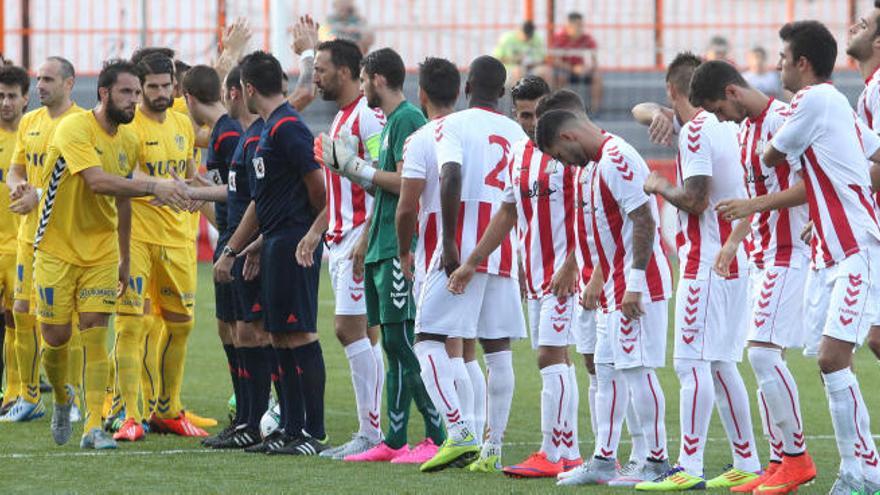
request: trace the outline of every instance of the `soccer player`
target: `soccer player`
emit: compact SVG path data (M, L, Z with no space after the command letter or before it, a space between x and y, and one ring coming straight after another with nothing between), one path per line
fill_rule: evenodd
M228 176L233 155L238 145L243 129L239 121L229 113L221 100L221 82L215 70L207 65L198 65L189 69L183 79L183 94L190 115L197 126L211 129L206 165L209 181L218 186L221 201L214 202L215 224L219 234L214 253L214 262L219 257L226 242L234 230L230 230L227 219L227 206L226 201ZM214 286L215 300L215 315L217 319L218 332L232 377L233 392L238 400L238 363L234 343L235 318L232 284L215 282Z
M139 374L145 339L156 340L154 336L148 334L143 315L152 311L145 303L147 288L155 287L155 295L150 302L159 306L165 329L158 339L158 349L162 349L157 376L153 377L158 392L155 411L143 411L149 418L152 431L187 436L208 436L205 431L193 425L184 414L180 396L188 336L193 327L192 316L196 276L193 255L190 213L156 205L143 197L132 201L131 268L130 288L119 301L115 323L117 338L115 356L119 373L116 378L118 391L125 408L125 420L119 437L133 441L143 437L142 418L137 399ZM141 58L136 67L140 74L144 94L131 125L139 138L141 151L136 172L158 179L193 177L194 172L193 153L193 126L188 116L171 110L174 70L173 60L161 53L154 53Z
M666 76L667 95L677 120L682 123L678 146L678 185L673 185L656 171L645 181L645 191L650 194L658 194L678 209L680 228L678 235L680 276L676 297L674 365L681 384L680 443L679 466L660 479L635 485L638 490L683 490L698 487L731 487L747 483L758 476L760 465L754 443L747 391L736 364L742 357L747 328L743 308L747 303L747 268L744 249L739 247L724 277L713 272L715 258L737 224L720 217L714 208L720 200L746 197L739 164L740 149L734 124L719 122L714 115L691 105L688 99L690 79L701 60L688 52L678 55L669 66ZM708 481L704 479L703 459L714 398L735 459L733 466L722 474Z
M366 306L363 276L355 274L351 253L364 231L373 198L364 188L347 178L334 173L325 166L326 206L297 247L296 260L305 267L311 265L315 248L323 241L328 250L330 275L335 301L335 333L348 359L357 410L359 429L349 442L323 452L322 456L341 460L347 456L361 454L379 445L383 439L380 424L382 390L385 372L381 349L378 343L378 328L367 328ZM380 137L386 119L380 110L370 108L360 90L359 78L362 55L357 45L349 40L332 40L318 45L314 63L315 83L324 101L333 101L340 107L329 129L329 138L334 139L344 133L357 138L358 157L375 166L379 155Z
M239 257L233 262L231 283L235 323L233 329L233 360L229 364L237 383L235 391L236 404L235 415L229 426L203 442L205 446L216 448L249 448L261 442L259 423L268 406L270 380L277 380L277 362L274 351L269 344L269 335L263 330L259 275L247 281L244 276L245 257ZM246 131L238 141L229 165L228 182L225 189L227 213L227 229L230 235L235 232L251 200L251 186L253 175L251 162L259 140L263 125L262 119L248 110L243 101L239 66L235 66L228 73L224 87L224 101L230 118L235 119ZM193 192L197 196L206 189L202 188Z
M514 388L514 378L510 340L526 337L520 302L514 232L497 233L499 248L483 259L475 259L477 273L469 272L471 283L465 288L462 284L446 287L461 261L468 260L480 239L489 234L487 228L493 213L500 210L509 167L511 146L527 137L519 124L497 112L498 101L503 95L507 74L502 62L490 56L480 56L471 63L465 88L469 108L446 117L435 131L437 162L440 166L440 196L442 236L423 288L417 320L417 353L429 392L436 406L442 409L447 428L448 439L433 458L419 468L426 473L465 463L479 455L467 468L474 472L497 472L501 470L502 441L506 429ZM479 338L484 351L488 374L487 437L481 448L470 427L461 417L460 403L454 389L449 359L444 344L448 337Z
M731 491L743 493L786 493L816 477L816 467L806 449L798 387L782 355L784 349L802 345L801 322L790 315L803 315L804 287L808 272L806 246L798 237L806 225L808 213L805 205L753 214L750 222L740 222L719 251L715 265L716 272L723 277L729 274L729 266L744 239L750 234L751 317L749 321L748 356L758 382L758 403L770 442L770 464L761 476ZM689 97L691 104L714 114L721 121L732 121L740 123L741 163L749 197L756 198L788 190L794 185L803 190L797 171L800 166L783 163L771 168L763 163L760 152L769 146L770 136L774 136L790 114L789 106L749 86L734 66L722 61L709 61L697 68L691 81ZM789 156L788 161L796 164L800 157Z
M65 117L83 110L70 99L75 80L74 66L62 57L49 57L37 70L37 91L42 107L29 112L22 117L19 126L6 184L10 190L11 210L21 216L18 239L16 266L17 274L14 291L13 316L15 327L15 351L19 375L22 383L21 396L1 420L11 422L26 421L38 418L46 413L40 396L39 371L41 340L35 324L33 281L34 250L33 244L37 223L37 207L44 189L42 169L45 161L46 150L56 126ZM63 397L67 391L55 391Z
M787 156L803 156L800 165L806 188L810 219L819 238L825 267L820 269L824 281L820 306L825 312L825 324L818 361L826 391L841 461L840 472L830 493L874 493L880 490L880 470L875 444L871 435L869 414L852 367L853 350L865 341L871 322L876 322L879 272L871 260L876 258L880 241L875 210L868 199L872 192L868 165L864 157L868 154L873 161L880 161L879 142L872 132L862 132L859 122L844 96L829 81L837 56L837 42L826 27L817 21L801 21L787 24L778 32L783 43L779 64L784 88L795 93L791 103L791 115L773 137L763 154L763 162L771 166L785 165Z
M866 86L859 97L857 104L857 111L860 118L876 133L880 133L880 75L878 71L880 67L880 47L874 47L880 33L880 0L876 0L873 5L873 9L850 28L850 39L845 53L857 61L860 73L864 77ZM876 320L867 338L868 345L876 356L880 359L880 325ZM875 201L880 209L880 195L875 195Z
M245 249L257 233L261 233L261 295L265 326L277 356L282 387L280 431L245 451L295 455L315 455L328 448L324 422L324 400L325 372L323 356L317 333L317 297L321 248L315 249L313 266L301 267L294 258L295 248L324 207L325 192L322 174L313 154L314 138L296 111L285 99L283 92L283 71L277 59L261 50L243 57L240 66L243 99L249 111L260 115L265 122L252 162L254 177L253 199L215 266L215 273L220 281L229 281L235 257Z
M405 77L405 66L399 54L386 48L369 53L363 60L360 77L362 90L370 108L381 109L387 120L380 137L381 144L376 168L357 156L357 141L349 134L343 133L334 140L322 135L323 159L330 170L347 177L360 185L374 190L373 211L366 229L352 253L355 274L359 276L363 264L368 325L381 325L382 344L389 362L386 380L387 404L390 430L382 443L360 454L346 457L346 461L389 461L406 454L421 460L429 459L445 438L437 412L433 406L420 376L419 362L413 351L415 306L410 281L405 279L398 255L399 250L394 224L400 186L404 142L411 134L425 123L424 115L405 98L402 90ZM415 446L412 453L406 441L410 404L414 400L423 417L427 438Z
M35 233L34 285L38 293L37 312L44 341L43 362L56 396L51 427L56 444L64 445L71 435L70 410L73 400L72 388L67 383L72 313L77 312L86 361L84 374L86 420L80 448L115 449L116 443L101 428L101 410L109 365L106 345L109 317L116 304L116 298L128 285L129 261L130 197L153 196L156 202L178 208L187 203L187 188L183 182L128 179L141 152L137 136L126 124L132 121L140 94L140 83L130 62L116 60L107 63L98 76L99 106L89 112L79 112L65 119L57 128L48 147L44 170L45 197L40 204L38 228Z
M478 261L497 249L514 228L520 242L518 248L523 255L524 285L527 293L532 347L538 351L538 364L542 378L541 413L542 444L540 449L521 463L503 468L506 475L517 477L554 477L580 459L563 459L563 454L568 454L564 441L572 444L578 434L570 429L573 422L570 405L574 388L567 357L569 343L573 341L573 328L577 303L578 273L575 255L574 169L565 167L535 148L534 139L535 124L534 109L538 99L550 92L547 82L536 76L527 76L516 83L511 93L518 121L528 137L513 144L511 165L505 172L505 187L501 207L487 226L487 232L500 235L485 235L452 278L453 285L458 275L476 271Z
M536 134L538 147L564 164L593 164L588 171L588 189L582 198L585 210L591 211L590 246L596 253L604 280L603 309L607 314L606 328L615 370L622 370L622 384L629 389L637 408L639 424L629 426L651 430L650 454L637 478L653 480L668 470L665 427L665 399L654 369L664 365L667 321L667 300L671 291L672 274L661 245L657 225L659 218L656 200L645 194L642 188L650 173L647 165L634 149L620 138L608 134L584 117L559 109L542 115ZM605 484L617 476L615 454L618 446L625 408L616 409L616 380L599 365L598 370L597 414L607 413L612 419L607 433L600 428L593 459L575 474L560 480L559 485Z
M5 384L0 409L0 418L8 410L21 394L21 381L15 355L15 329L12 311L13 305L13 294L16 275L16 252L19 217L10 210L10 198L7 190L0 191L0 298L4 328L2 343L3 355L0 359L0 380L5 369ZM28 102L29 77L23 68L10 65L5 65L0 68L0 183L6 183L11 163L18 126Z
M398 251L404 276L413 281L413 294L415 301L419 300L426 275L435 253L440 234L439 171L434 144L434 131L447 115L452 113L458 96L461 76L456 66L446 59L428 58L419 66L419 101L430 121L410 136L404 144L401 190L395 218L398 241ZM475 354L476 346L474 339L449 338L446 343L446 349L451 361L456 391L462 404L462 418L472 426L474 432L483 432L485 422L485 380ZM402 456L391 461L397 463L408 462L412 456ZM417 238L413 254L411 240Z

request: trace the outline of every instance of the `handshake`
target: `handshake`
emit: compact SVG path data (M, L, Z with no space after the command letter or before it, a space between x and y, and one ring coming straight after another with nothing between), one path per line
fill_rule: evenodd
M359 156L360 139L346 130L342 130L335 139L323 132L314 140L314 153L316 161L320 164L324 165L331 171L336 174L349 179L364 188L371 188L373 184L373 177L376 171L373 165Z
M197 174L193 179L185 180L181 179L174 171L171 171L172 179L154 180L147 183L146 196L154 196L150 201L150 205L159 206L166 206L175 212L186 210L192 212L197 210L203 205L204 201L198 199L198 195L194 190L194 186L214 185L207 179ZM201 184L204 180L208 184Z

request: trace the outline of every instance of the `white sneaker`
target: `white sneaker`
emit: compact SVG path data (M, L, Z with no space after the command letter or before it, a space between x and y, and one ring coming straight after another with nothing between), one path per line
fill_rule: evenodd
M616 461L613 459L600 459L594 458L588 463L586 463L571 471L571 475L562 479L558 479L557 486L597 485L603 485L618 477L618 471L616 467Z

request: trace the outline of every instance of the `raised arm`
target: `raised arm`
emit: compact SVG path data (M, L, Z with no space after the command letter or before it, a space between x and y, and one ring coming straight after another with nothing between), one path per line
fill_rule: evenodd
M709 206L709 193L711 185L711 177L698 175L686 178L682 187L676 187L658 172L652 172L645 182L644 191L649 194L658 194L679 209L689 214L700 215Z

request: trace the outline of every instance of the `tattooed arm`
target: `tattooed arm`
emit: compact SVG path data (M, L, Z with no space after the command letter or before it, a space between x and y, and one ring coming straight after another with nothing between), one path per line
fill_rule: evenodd
M316 87L314 83L314 66L315 50L318 44L318 24L308 15L300 18L293 28L293 42L291 47L295 54L300 56L300 74L295 87L288 97L288 102L301 113L316 97Z
M675 187L662 175L654 171L646 180L644 189L647 194L658 194L677 208L690 214L699 215L709 206L709 190L711 186L711 176L696 175L688 178L684 181L683 187Z
M642 293L646 291L645 271L652 255L656 225L651 211L650 202L645 202L643 205L630 212L628 216L633 223L632 236L632 263L630 271L627 275L626 292L621 304L621 311L628 319L637 319L645 314L645 310L642 304Z

